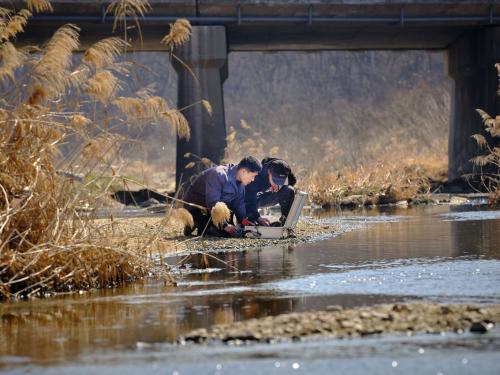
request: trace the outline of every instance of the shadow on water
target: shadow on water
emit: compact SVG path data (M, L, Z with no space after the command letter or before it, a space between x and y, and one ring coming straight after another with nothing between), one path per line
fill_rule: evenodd
M237 251L223 251L213 254L242 271L239 275L222 263L210 258L207 271L198 269L207 261L192 255L178 271L179 285L173 288L153 281L136 284L126 288L33 301L0 304L0 369L31 364L52 365L103 352L133 351L145 343L160 343L173 342L182 334L192 329L277 314L328 308L337 305L348 307L420 299L461 302L500 302L500 212L483 208L438 206L378 211L315 214L313 220L363 224L361 228L327 240L293 246L283 246ZM182 258L169 258L168 264L175 264Z

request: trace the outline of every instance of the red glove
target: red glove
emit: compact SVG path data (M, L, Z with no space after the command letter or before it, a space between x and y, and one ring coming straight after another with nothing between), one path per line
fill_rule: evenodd
M244 226L251 226L255 225L255 224L251 222L248 218L244 218L243 220L242 218L241 224Z
M234 226L230 224L224 227L224 231L228 233L229 234L234 237L237 231L237 228Z

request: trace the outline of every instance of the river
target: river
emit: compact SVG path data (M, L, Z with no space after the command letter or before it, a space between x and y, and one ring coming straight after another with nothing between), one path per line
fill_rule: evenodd
M341 340L323 339L293 343L230 346L222 344L198 345L178 345L176 339L192 329L282 313L362 306L391 302L423 300L451 303L500 303L500 211L478 206L426 206L352 212L319 212L311 214L314 220L338 223L353 230L319 241L302 244L253 249L213 252L223 263L209 257L209 269L199 270L200 256L166 258L167 264L176 265L182 260L184 265L176 268L178 287L164 286L162 282L149 280L122 288L41 299L0 304L1 325L0 339L0 373L67 374L222 374L315 373L384 374L388 373L423 374L500 374L500 329L496 328L484 335L447 333L440 335L389 335Z

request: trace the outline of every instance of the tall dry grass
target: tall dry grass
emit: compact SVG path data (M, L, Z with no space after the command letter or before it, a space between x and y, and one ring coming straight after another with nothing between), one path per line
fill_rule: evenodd
M486 190L489 192L489 198L491 205L500 206L500 147L491 145L483 134L475 134L472 137L483 151L483 153L470 160L479 170L478 172L481 182ZM500 116L492 117L486 112L480 109L476 109L481 118L485 127L485 132L488 133L491 138L500 138ZM500 76L500 64L494 64L499 76ZM497 94L500 95L500 85Z
M323 140L319 138L289 140L289 147L283 146L283 141L288 139L287 135L272 137L255 130L243 119L240 130L231 129L227 137L228 146L226 152L229 160L245 154L252 154L259 157L272 156L283 158L289 161L298 178L298 187L308 192L312 202L325 207L341 205L363 205L393 203L404 200L411 201L431 192L432 185L447 180L447 141L445 136L430 140L409 138L404 129L395 130L388 136L384 133L365 141L353 151L349 146L332 139ZM306 154L298 158L294 150L306 148ZM276 146L279 141L282 147Z
M118 37L111 37L95 43L79 58L74 54L79 48L79 27L71 24L63 25L42 47L16 48L15 37L24 30L31 12L51 11L50 3L43 0L30 0L28 7L15 13L0 7L0 84L2 95L0 101L0 299L21 297L120 285L148 274L154 274L170 279L167 270L156 266L150 257L162 233L145 237L140 233L117 233L112 217L104 221L95 219L94 211L109 194L109 187L119 179L123 163L122 152L125 144L135 141L123 135L122 128L133 128L138 135L150 124L161 124L184 138L189 136L189 126L181 111L170 107L164 98L150 95L147 90L139 91L132 97L119 96L129 68L126 62L118 62L116 58L126 51L128 42ZM121 0L114 3L117 17L130 16L136 7L140 11L146 10L138 1ZM104 176L111 176L106 185L95 191L93 182ZM78 182L78 176L93 176L82 183Z

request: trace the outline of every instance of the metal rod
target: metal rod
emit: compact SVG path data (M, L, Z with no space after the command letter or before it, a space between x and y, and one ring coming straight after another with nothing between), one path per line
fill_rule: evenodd
M146 16L138 18L143 22L171 22L181 18L187 19L194 24L221 24L266 23L271 22L280 23L377 23L387 23L400 25L402 20L401 15L397 16L299 16L211 16L181 16ZM404 24L413 23L437 22L441 23L468 22L476 22L495 23L500 22L500 16L494 16L492 14L485 16L404 16ZM30 18L31 21L46 22L89 22L93 23L110 22L114 21L115 16L85 15L38 15ZM134 17L124 17L128 21L135 21Z

